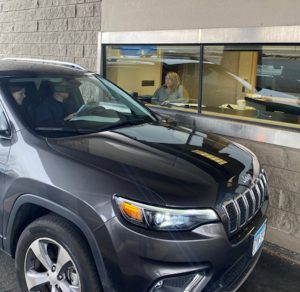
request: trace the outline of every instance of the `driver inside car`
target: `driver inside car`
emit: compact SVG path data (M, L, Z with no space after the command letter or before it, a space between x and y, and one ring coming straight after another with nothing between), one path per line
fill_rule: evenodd
M35 119L37 127L59 127L63 126L65 118L76 111L76 108L72 109L66 101L70 95L70 89L68 84L64 82L58 83L49 83L49 87L48 89L49 95L46 97L41 97L43 101L41 103L38 107L36 113L36 119Z

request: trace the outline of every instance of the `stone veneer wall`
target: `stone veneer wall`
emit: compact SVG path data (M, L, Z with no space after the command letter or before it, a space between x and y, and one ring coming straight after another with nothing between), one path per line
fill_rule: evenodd
M77 63L91 70L96 71L97 49L98 34L101 24L101 0L0 0L0 58L9 56L18 57L32 57L58 60Z
M270 202L268 212L269 221L267 235L267 240L270 242L293 251L300 253L300 150L257 142L242 139L232 138L228 138L244 145L254 152L257 155L262 166L266 170L269 180L269 190Z

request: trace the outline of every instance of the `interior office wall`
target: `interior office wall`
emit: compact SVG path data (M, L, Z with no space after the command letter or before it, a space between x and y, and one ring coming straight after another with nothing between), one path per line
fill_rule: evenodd
M199 65L198 63L195 63L191 64L184 64L183 66L179 66L178 68L178 72L181 79L181 83L188 94L190 104L191 103L198 103L199 82L199 75L196 73L199 72Z
M295 25L299 25L299 16L300 0L250 0L190 0L186 1L178 0L125 0L102 0L102 31L131 31L175 29L212 28L257 27L266 26Z
M97 51L98 33L101 29L101 0L13 0L0 0L0 57L34 57L48 59L53 59L77 63L91 70L96 70L97 64Z
M114 82L131 94L135 92L140 95L153 95L157 89L161 86L162 72L162 67L160 63L154 63L150 65L146 64L133 65L129 64L116 65L112 64L107 66L106 71L106 77ZM142 85L142 80L148 80L152 82L152 84L145 86Z
M255 88L256 82L256 72L258 56L258 52L246 51L232 51L228 52L224 52L222 60L221 65L229 71L242 79L246 81L250 84ZM227 86L224 84L223 88L227 88L227 92L219 96L219 100L221 97L225 98L224 102L221 101L221 103L225 103L229 100L236 104L237 99L245 97L246 90L240 82L236 82L235 86ZM219 80L224 83L228 82L227 80L223 80Z

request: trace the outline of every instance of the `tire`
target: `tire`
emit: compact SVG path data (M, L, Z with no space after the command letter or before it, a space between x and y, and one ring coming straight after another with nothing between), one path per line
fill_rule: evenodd
M78 230L72 224L61 217L54 214L48 214L36 220L26 227L19 238L17 246L15 263L19 287L22 292L28 291L33 292L62 292L66 291L87 292L98 292L102 291L100 282L90 249Z

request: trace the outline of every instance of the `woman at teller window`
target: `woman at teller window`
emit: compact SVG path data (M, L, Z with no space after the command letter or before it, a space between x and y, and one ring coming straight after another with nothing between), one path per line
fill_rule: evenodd
M189 98L187 91L184 88L180 83L180 79L178 74L175 72L168 72L165 78L165 83L158 89L156 91L152 100L152 103L167 104L171 102L185 103L188 102Z

